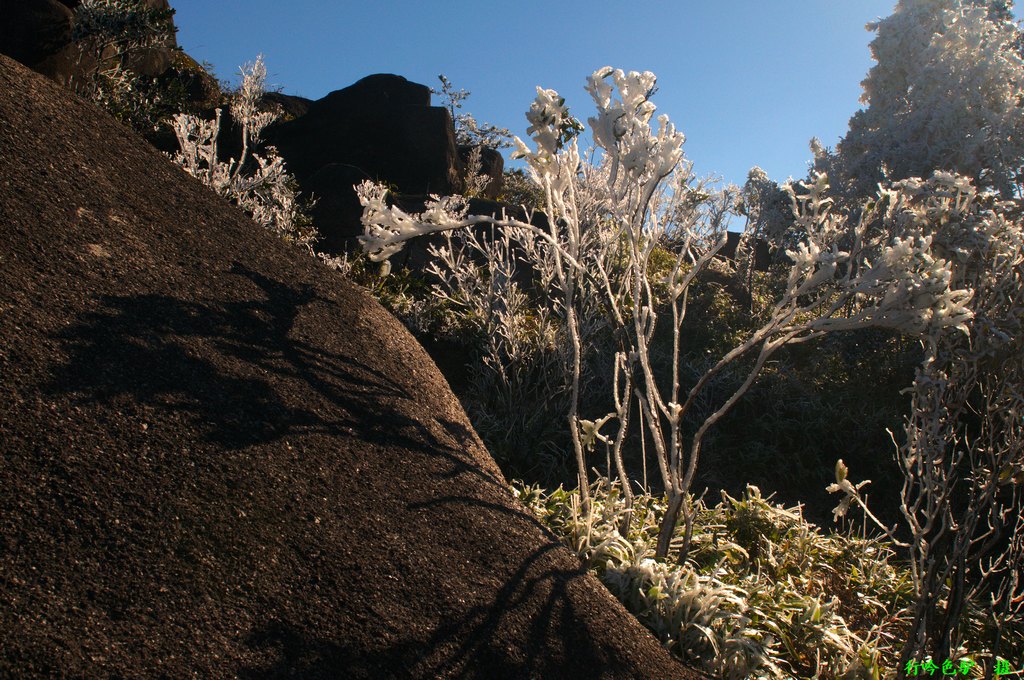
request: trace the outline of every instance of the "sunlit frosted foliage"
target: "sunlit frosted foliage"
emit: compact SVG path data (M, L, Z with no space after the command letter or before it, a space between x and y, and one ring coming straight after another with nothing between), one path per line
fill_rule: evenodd
M840 142L834 155L817 146L817 168L828 173L842 195L855 196L871 193L878 181L930 176L934 170L952 171L973 178L977 186L994 188L1006 196L1019 192L1020 175L1024 159L1024 63L1020 50L1020 32L1006 7L1011 3L984 2L980 0L901 0L892 16L867 26L878 34L870 45L876 63L863 82L863 109L851 118L849 132Z
M901 545L910 552L915 597L912 626L901 662L925 657L945 658L960 654L970 630L960 624L968 611L983 610L992 624L987 645L993 652L1018 653L1024 646L1024 363L1024 236L1020 200L1001 201L993 193L979 193L965 178L938 172L930 181L906 180L881 194L890 224L911 223L916 239L929 239L932 252L942 261L922 283L971 291L970 297L930 309L930 316L967 313L955 327L933 327L924 334L924 358L910 389L911 409L898 445L898 459L904 478L901 509L910 540ZM829 489L845 496L836 512L843 515L853 503L868 511L858 491L846 478L846 469L837 466L837 482Z
M298 203L294 179L286 170L284 162L273 147L266 147L258 154L255 148L265 127L278 118L276 113L261 109L261 99L265 91L266 69L261 55L254 63L242 68L242 81L238 91L231 99L231 114L241 127L242 151L239 159L220 160L217 147L221 126L222 111L218 108L214 120L205 120L189 114L179 114L174 118L173 129L177 137L180 149L172 158L189 173L201 180L219 194L240 206L259 224L284 237L311 249L316 236Z
M622 446L634 416L642 419L669 503L658 542L657 557L666 558L677 515L682 512L688 541L694 515L687 501L705 434L742 398L771 356L786 344L804 342L833 331L879 326L919 335L947 328L961 328L972 313L964 307L972 292L954 286L948 258L932 250L933 238L901 205L908 199L899 191L869 200L856 214L833 210L826 177L818 174L798 192L788 189L795 228L804 237L788 254L793 263L784 291L762 326L720 358L692 387L681 384L680 333L686 314L689 287L724 243L724 229L735 206L735 189L716 194L694 191L690 165L683 163L683 137L663 114L652 127L654 75L603 68L589 77L587 87L598 112L589 120L598 149L583 162L573 134L577 126L557 92L540 88L527 114L533 149L517 138L517 154L526 160L531 176L543 192L547 229L519 220L466 215L466 202L459 197L433 198L419 216L388 205L386 188L367 182L357 189L364 207L362 245L371 258L382 262L401 249L409 238L487 223L504 230L527 253L551 295L568 367L569 424L584 503L589 485L585 451L602 443L623 480ZM612 367L614 412L584 416L579 412L583 356L586 351L583 331L598 312L613 329L619 344ZM683 422L721 371L749 357L755 358L744 381L724 400L718 399L695 433L685 432ZM663 314L673 339L670 348L656 349L655 330ZM656 375L651 357L660 350L671 356L669 379ZM673 242L672 264L661 267L653 254L666 242ZM515 306L511 298L492 308L499 316ZM678 558L684 560L689 546L684 539ZM631 494L627 484L623 491L628 506Z
M883 541L866 539L851 532L825 533L804 519L800 507L784 507L763 497L758 489L750 485L739 499L725 494L716 506L694 502L697 518L690 559L683 566L654 560L659 520L668 507L666 497L638 494L631 510L625 505L620 488L601 479L592 487L593 512L583 513L578 492L557 489L550 492L514 484L514 491L524 504L595 572L613 594L677 656L722 678L889 678L910 622L912 595L908 570L897 563L892 547ZM625 513L636 517L626 534L620 531ZM674 544L685 541L681 524L673 536Z

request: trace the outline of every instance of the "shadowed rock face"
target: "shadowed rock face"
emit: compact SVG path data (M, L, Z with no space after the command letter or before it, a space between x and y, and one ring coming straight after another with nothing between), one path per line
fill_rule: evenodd
M435 366L407 332L369 296L256 226L106 116L8 59L0 57L0 499L0 676L199 677L690 677L540 526L514 504L498 471Z
M357 167L372 178L395 183L405 192L447 195L461 190L460 170L452 120L446 108L430 106L430 89L390 73L369 76L344 89L335 91L309 104L307 112L298 118L269 127L264 134L266 141L276 146L290 169L301 183L329 163L342 163Z
M74 10L81 4L81 0L0 0L0 15L4 19L0 26L0 52L63 84L82 78L96 67L95 58L73 43ZM172 37L165 46L149 49L126 65L136 72L148 76L158 76L168 71L173 61L175 42ZM143 0L142 4L154 10L170 10L168 0Z
M400 195L450 195L463 192L471 147L457 147L453 122L447 108L430 105L430 88L393 74L375 74L313 102L305 102L289 120L270 126L264 133L265 140L277 148L305 194L317 198L311 212L323 237L318 247L335 254L355 249L355 238L363 232L362 207L352 186L365 180L380 181L392 185ZM504 161L498 150L483 148L479 172L489 178L482 194L488 198L496 198L502 189Z
M0 52L30 66L34 66L58 53L67 47L71 41L73 22L73 10L57 0L0 0L0 13L5 19L0 25Z
M391 74L375 74L310 103L303 114L291 120L270 126L264 133L265 140L277 148L305 194L313 196L318 200L312 211L323 239L318 247L336 254L351 248L353 238L364 230L361 224L362 209L352 185L367 179L386 182L406 193L450 195L461 191L464 168L456 146L453 123L447 108L430 106L430 91L428 87Z

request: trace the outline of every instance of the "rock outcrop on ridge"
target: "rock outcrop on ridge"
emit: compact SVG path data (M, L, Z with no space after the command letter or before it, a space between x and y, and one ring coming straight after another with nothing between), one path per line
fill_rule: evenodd
M0 52L66 86L88 79L98 67L94 44L87 40L84 45L74 41L75 11L82 0L0 0ZM177 48L174 36L173 19L168 19L171 29L165 43L135 52L121 64L138 74L168 82L176 82L181 89L182 104L191 109L201 109L215 102L221 95L215 79L207 74L200 65ZM171 9L168 0L140 0L142 5L153 10L166 11Z
M436 367L400 324L365 293L257 226L100 111L7 58L0 57L0 505L0 676L137 677L637 677L697 677L675 660L517 504Z
M266 141L277 148L305 194L317 199L311 213L322 237L319 247L334 254L352 249L356 235L362 234L362 207L352 186L366 180L385 182L403 194L424 199L430 194L449 195L463 192L470 148L457 146L454 124L447 108L431 105L431 88L392 74L374 74L312 102L298 115L271 126L263 133ZM490 178L483 195L494 199L501 190L503 162L500 152L486 148L481 153L481 173Z

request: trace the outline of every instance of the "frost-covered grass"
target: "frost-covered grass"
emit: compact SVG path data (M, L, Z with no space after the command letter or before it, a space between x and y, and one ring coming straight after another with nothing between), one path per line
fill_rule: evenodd
M547 490L514 482L513 493L566 545L573 550L621 602L677 656L723 678L893 678L911 623L909 615L914 597L911 573L888 542L853 531L826 532L804 519L800 507L782 507L750 485L739 499L726 495L714 507L698 501L694 534L685 564L654 559L659 523L666 506L666 498L647 494L634 496L633 521L627 537L618 533L624 506L620 488L601 479L590 489L593 513L589 521L582 511L578 491ZM978 663L972 676L980 678L987 659L984 639L990 626L979 611L965 613L963 625L972 632L960 653ZM1003 655L1020 652L1024 643L1019 631ZM673 551L682 541L682 524L673 537Z

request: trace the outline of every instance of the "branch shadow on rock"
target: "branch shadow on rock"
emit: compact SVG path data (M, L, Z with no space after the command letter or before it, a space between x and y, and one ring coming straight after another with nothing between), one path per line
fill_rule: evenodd
M271 660L238 669L238 677L250 679L295 677L330 678L343 670L346 677L476 677L484 678L597 677L616 665L615 660L607 658L580 620L567 589L573 581L586 575L583 567L560 568L550 565L550 556L560 547L552 541L527 556L488 602L470 607L460 616L443 622L424 639L387 623L387 642L370 649L341 645L308 632L306 625L277 620L251 634L246 641L252 651ZM530 615L521 615L524 607Z
M314 305L327 309L338 304L319 295L311 286L283 283L235 262L229 274L249 280L256 289L244 299L187 299L164 294L102 295L93 308L55 336L69 356L43 390L49 394L68 396L82 404L99 402L113 408L140 408L174 412L205 442L231 450L313 433L358 438L368 442L436 452L449 457L453 475L469 472L485 478L492 484L502 483L464 453L469 431L452 423L439 423L447 436L440 437L418 418L414 395L385 371L358 358L358 352L343 338L340 351L330 351L292 333L298 316ZM345 328L330 328L317 333L347 333Z

